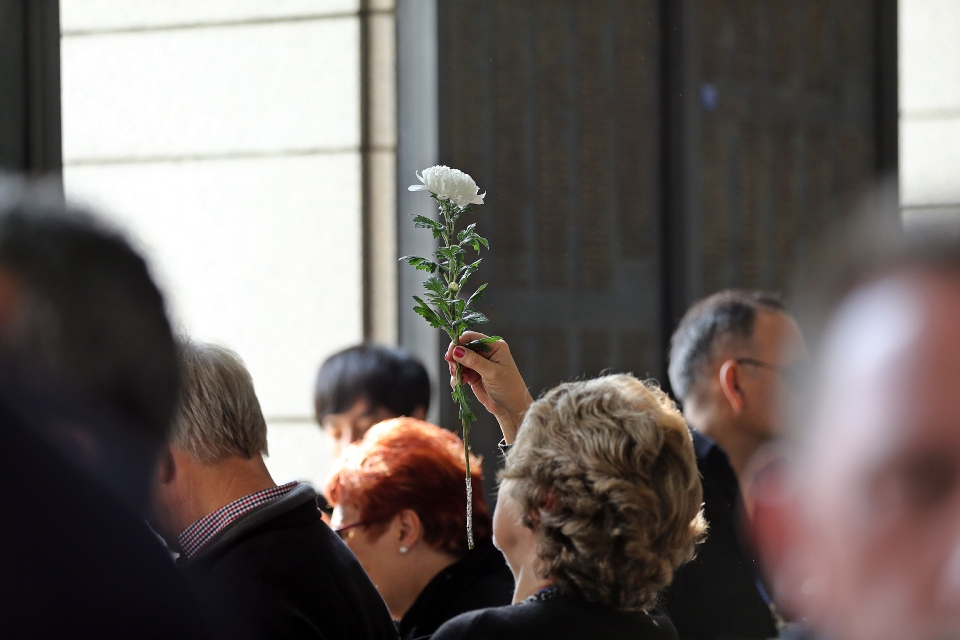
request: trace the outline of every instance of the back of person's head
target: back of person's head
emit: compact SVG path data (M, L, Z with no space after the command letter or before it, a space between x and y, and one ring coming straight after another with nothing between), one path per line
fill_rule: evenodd
M0 270L16 281L18 291L15 315L1 337L6 362L49 390L83 398L86 402L103 403L142 431L142 435L157 446L166 438L176 401L178 381L174 341L162 296L151 277L145 261L118 230L111 228L87 212L67 204L53 191L10 178L0 178Z
M701 380L708 372L709 365L722 349L738 347L749 343L753 336L758 313L762 311L785 312L785 308L777 295L760 291L724 290L699 301L690 308L681 320L671 339L671 344L668 373L674 396L684 402L696 391Z
M171 444L201 463L212 464L236 456L248 459L267 452L267 428L254 388L252 378L239 357L234 352L220 346L181 339L179 345L182 380L182 390L170 439Z
M701 513L702 492L690 432L672 400L656 386L626 375L611 375L592 380L560 384L530 406L500 476L504 487L525 513L538 513L540 521L536 528L542 576L551 578L561 590L580 592L587 600L602 602L627 611L647 610L655 604L657 592L671 582L674 570L694 556L695 544L702 538L705 526Z
M424 541L435 549L462 556L467 550L463 442L454 433L423 421L404 417L381 422L368 431L362 440L347 448L343 457L335 463L327 482L326 495L332 505L348 505L359 513L359 520L374 525L371 529L376 533L376 525L384 526L404 509L413 510L422 522ZM475 485L473 493L473 524L475 539L482 540L492 536L491 516L482 489ZM471 470L475 479L482 478L481 460L471 455Z
M369 412L382 409L392 417L413 416L419 408L421 414L425 415L429 407L431 393L429 377L425 368L420 362L401 349L372 344L364 344L345 349L328 358L321 366L316 380L314 397L317 421L322 422L327 415L347 412L359 401L367 402Z

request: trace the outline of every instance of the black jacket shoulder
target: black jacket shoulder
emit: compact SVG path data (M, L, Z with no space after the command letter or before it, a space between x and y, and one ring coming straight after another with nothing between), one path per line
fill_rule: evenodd
M479 609L509 605L512 600L514 585L513 576L500 551L496 549L490 539L478 541L475 548L467 552L461 560L440 572L429 582L400 622L399 628L402 640L426 640L445 622L463 613Z
M546 600L470 612L459 616L444 624L433 637L433 640L585 640L599 638L606 640L676 640L676 633L668 618L640 613L620 612L607 605L587 602L577 595L559 595Z
M222 594L216 607L242 619L253 632L253 637L313 638L363 640L396 640L397 631L381 597L352 553L333 531L321 521L312 487L302 484L292 492L233 523L191 560L185 563L185 568L201 587Z
M738 481L725 453L716 443L697 431L691 429L703 488L704 513L709 525L706 540L698 546L696 558L676 571L672 584L661 593L661 602L683 640L711 640L726 635L747 640L773 638L778 634L775 618L758 588L756 563L742 537L740 527L742 506Z
M49 425L27 423L20 415L17 400L0 395L0 427L4 434L4 445L0 453L0 504L4 509L0 525L0 575L4 576L0 594L0 626L3 638L212 638L218 629L206 627L200 604L192 598L166 550L138 514L46 440L42 435Z

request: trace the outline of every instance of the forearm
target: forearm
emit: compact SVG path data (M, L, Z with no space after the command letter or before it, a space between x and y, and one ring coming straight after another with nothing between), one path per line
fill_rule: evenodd
M534 402L530 392L526 391L522 402L515 407L498 414L496 417L504 437L505 442L510 446L515 440L525 414L530 405Z

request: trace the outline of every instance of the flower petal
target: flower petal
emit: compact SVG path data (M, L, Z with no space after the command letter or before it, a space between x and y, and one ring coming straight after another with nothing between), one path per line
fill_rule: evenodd
M427 190L425 186L421 184L422 185L410 185L408 188L409 191L422 191Z

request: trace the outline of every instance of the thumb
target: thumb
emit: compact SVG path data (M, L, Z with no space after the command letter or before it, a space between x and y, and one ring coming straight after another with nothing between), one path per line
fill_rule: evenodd
M465 367L475 371L483 378L488 378L495 374L498 365L483 357L470 349L463 347L455 347L452 351L452 356L454 360Z

